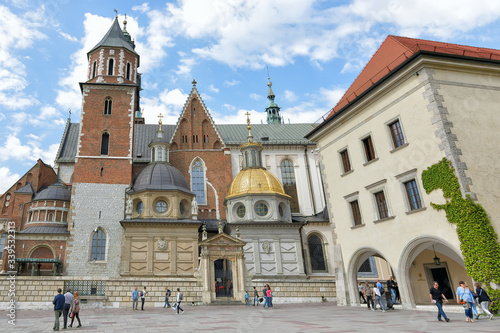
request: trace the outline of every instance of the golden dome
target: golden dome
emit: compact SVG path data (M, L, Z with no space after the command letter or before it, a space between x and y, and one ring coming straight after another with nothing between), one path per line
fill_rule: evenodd
M288 197L285 193L282 184L275 175L263 168L250 168L240 171L234 179L230 187L228 195L226 199L241 195L254 194L279 194Z

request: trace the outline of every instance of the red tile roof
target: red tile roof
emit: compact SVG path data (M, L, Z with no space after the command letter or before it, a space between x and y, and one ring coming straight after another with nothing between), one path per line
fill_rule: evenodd
M437 53L463 56L486 59L500 60L500 50L468 46L418 39L389 35L384 41L379 48L335 107L331 111L328 117L340 110L373 85L390 73L402 63L413 55L420 51L424 51Z

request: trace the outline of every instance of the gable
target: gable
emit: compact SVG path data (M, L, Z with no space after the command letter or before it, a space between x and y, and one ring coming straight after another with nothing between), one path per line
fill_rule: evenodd
M195 86L196 82L193 80L193 88L185 104L177 123L170 142L171 146L171 151L179 150L220 149L224 144L211 116Z

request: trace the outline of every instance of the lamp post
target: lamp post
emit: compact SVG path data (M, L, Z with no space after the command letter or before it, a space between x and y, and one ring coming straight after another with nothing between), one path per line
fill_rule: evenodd
M432 245L435 256L434 255L433 262L434 260L435 265L439 266L440 264L440 259L441 258L437 257L436 252L434 246L435 245Z

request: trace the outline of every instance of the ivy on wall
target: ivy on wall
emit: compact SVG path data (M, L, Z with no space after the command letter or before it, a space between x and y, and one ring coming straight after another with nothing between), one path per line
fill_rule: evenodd
M493 228L486 212L482 206L472 201L468 195L464 200L461 194L459 182L449 161L445 158L438 163L433 165L422 172L422 178L423 186L427 194L438 188L442 189L443 195L448 201L444 204L430 203L434 209L445 211L449 222L457 225L457 232L466 270L469 275L476 281L481 284L488 293L491 299L497 301L492 306L492 310L497 311L500 307L500 290L491 289L490 282L500 285L500 245L498 241L498 237Z

